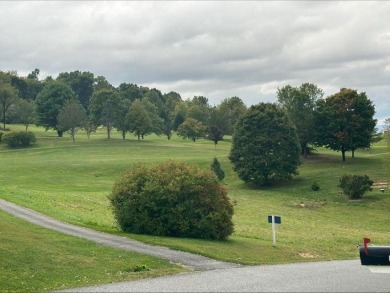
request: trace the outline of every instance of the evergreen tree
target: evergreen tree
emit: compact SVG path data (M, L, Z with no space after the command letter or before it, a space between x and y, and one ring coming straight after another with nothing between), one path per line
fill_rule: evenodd
M224 179L225 175L225 173L221 167L220 163L217 158L214 158L214 159L211 165L211 169L215 174L219 180L220 181L222 181Z
M292 175L297 175L300 161L300 146L295 129L288 118L285 112L275 104L267 103L261 103L250 107L248 111L239 119L235 127L233 135L233 141L229 157L233 165L233 169L244 182L259 185L268 185L278 181L292 179Z

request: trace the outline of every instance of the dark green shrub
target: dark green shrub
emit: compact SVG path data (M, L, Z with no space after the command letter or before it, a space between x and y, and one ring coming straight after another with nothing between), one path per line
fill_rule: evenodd
M214 158L213 163L211 165L211 169L220 181L222 181L223 180L225 176L225 172L222 169L220 163L217 158Z
M29 146L31 144L35 143L35 137L34 133L27 131L23 131L19 132L19 138L21 146Z
M314 191L318 191L320 188L319 184L315 181L314 181L311 186L311 189Z
M137 265L133 270L134 272L149 271L150 269L145 265Z
M32 132L26 131L20 131L18 132L9 132L4 134L3 136L3 140L9 147L13 147L28 146L33 143L35 142L35 136Z
M340 178L340 182L339 187L342 188L344 194L346 194L349 198L354 199L358 199L362 198L365 193L372 190L371 186L373 185L373 181L369 179L370 178L366 175L344 175Z
M117 180L109 197L115 217L122 230L134 233L213 239L226 239L233 231L232 217L233 213L233 207L227 195L227 190L218 180L211 170L203 170L195 166L179 162L168 161L168 162L148 166L139 163Z
M17 132L9 132L4 135L3 140L7 145L11 147L15 147L18 146L18 137Z

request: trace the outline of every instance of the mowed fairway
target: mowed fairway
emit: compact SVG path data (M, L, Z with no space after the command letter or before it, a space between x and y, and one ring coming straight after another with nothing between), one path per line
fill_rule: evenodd
M197 253L217 259L246 264L265 264L358 258L357 245L362 243L362 237L369 237L374 244L390 245L390 190L387 185L383 194L377 186L360 201L352 201L342 196L337 185L340 176L344 174L366 174L376 182L390 182L390 151L383 140L370 150L357 150L353 159L347 152L347 161L342 163L340 153L320 149L312 156L301 161L300 174L291 182L267 188L258 188L243 184L232 170L228 157L231 144L228 137L215 147L213 142L205 140L195 141L183 140L175 135L168 141L166 137L148 136L141 141L128 134L126 140L121 139L119 133L113 132L110 141L102 129L88 140L85 133L78 132L74 144L66 133L63 138L55 137L57 133L30 126L29 130L36 134L37 142L33 147L13 150L0 143L0 198L25 206L60 220L106 232L125 235L143 242L162 245ZM171 160L178 160L193 163L208 169L215 155L226 173L224 182L235 205L235 233L226 241L214 241L126 234L118 230L107 199L115 180L136 162L150 163ZM273 214L282 216L282 224L277 226L276 247L272 247L271 226L267 222L267 216ZM17 246L7 246L0 242L1 259L5 259L13 251L18 250ZM310 187L314 180L318 182L321 190L314 192ZM11 125L11 130L22 130L22 126ZM51 270L47 268L44 274L51 275ZM1 266L0 274L7 270ZM32 250L37 242L31 242Z

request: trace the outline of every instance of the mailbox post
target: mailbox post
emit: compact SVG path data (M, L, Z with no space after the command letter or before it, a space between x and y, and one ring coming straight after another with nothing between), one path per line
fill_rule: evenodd
M272 234L273 246L276 246L276 225L274 224L281 224L281 217L279 216L270 215L269 217L268 215L268 223L271 223L272 225Z

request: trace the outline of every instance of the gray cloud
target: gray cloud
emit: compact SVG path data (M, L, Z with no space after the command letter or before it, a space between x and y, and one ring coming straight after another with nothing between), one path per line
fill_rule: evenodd
M1 70L17 70L22 76L39 67L43 75L57 76L60 72L77 70L86 71L105 76L115 86L124 81L159 88L162 92L177 91L186 99L196 95L205 95L212 104L217 104L226 97L239 96L249 105L264 101L276 101L276 89L289 84L297 86L304 82L315 83L324 90L326 95L333 94L343 87L350 87L366 93L376 106L378 119L390 118L390 83L390 19L390 2L356 1L209 1L133 1L52 1L10 2L1 1L0 6L0 58Z

